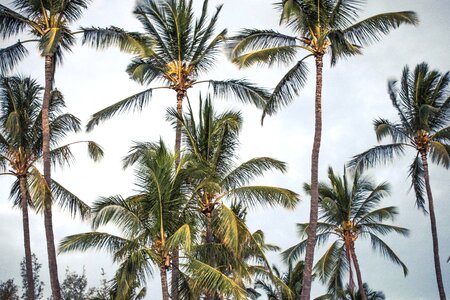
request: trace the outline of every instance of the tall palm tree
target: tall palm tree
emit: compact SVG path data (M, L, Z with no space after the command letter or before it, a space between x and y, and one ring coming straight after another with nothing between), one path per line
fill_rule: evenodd
M264 109L263 116L274 114L281 108L289 104L305 84L307 77L306 58L314 57L316 69L315 114L315 131L311 159L311 183L312 187L310 213L310 225L308 231L308 245L305 258L302 299L306 300L310 298L314 250L318 213L318 165L321 139L322 123L322 100L323 58L329 51L332 67L339 59L362 53L362 48L376 42L384 35L403 24L417 24L418 20L415 13L407 11L401 12L383 13L358 21L358 16L366 0L283 0L276 4L282 13L280 22L285 24L295 32L296 36L290 36L271 30L265 30L245 29L235 36L230 44L232 60L240 67L246 67L256 64L264 63L270 66L276 63L290 63L297 60L297 52L302 51L306 52L306 56L302 57L287 73L276 86Z
M408 66L404 67L399 89L396 81L388 81L389 94L392 104L397 111L400 121L392 122L386 119L379 118L374 121L374 128L379 142L389 136L393 143L376 146L364 152L353 157L349 165L360 170L385 162L391 162L395 156L403 154L406 149L411 148L415 153L414 159L409 168L409 175L412 180L411 187L415 190L417 208L426 211L425 206L424 187L426 192L430 217L432 237L435 270L440 299L446 299L440 264L436 218L434 208L434 202L431 189L428 162L428 157L433 162L448 169L450 165L450 100L449 85L450 77L449 72L442 74L435 70L430 70L426 63L421 63L411 72Z
M55 68L57 64L62 62L64 52L69 51L74 42L74 37L69 25L80 18L83 10L87 8L89 0L67 0L61 1L39 0L13 0L11 4L13 9L0 4L0 37L7 38L26 32L31 38L24 41L19 41L11 46L0 49L0 72L10 71L28 52L24 44L29 43L37 43L40 55L45 59L45 83L42 106L43 154L44 175L47 185L51 185L50 131L49 124L49 107L55 76ZM44 217L51 287L54 300L60 300L61 296L59 284L53 230L51 206L45 206ZM49 205L52 201L46 201ZM51 195L46 195L50 199Z
M319 197L320 215L318 224L318 233L317 237L319 244L326 243L331 236L337 237L315 266L317 275L322 282L328 281L328 290L332 295L344 290L342 279L345 272L349 272L349 280L348 285L350 290L354 291L353 267L355 270L361 299L367 299L365 294L358 260L355 250L355 242L360 238L370 238L373 249L377 249L382 254L403 268L404 275L407 275L407 268L394 252L379 236L394 232L405 236L409 234L407 229L384 223L388 220L393 221L398 212L396 207L379 207L380 202L389 192L389 187L387 183L376 185L368 178L363 177L357 171L351 183L345 172L342 178L335 174L331 166L327 172L331 184L319 183ZM307 243L307 239L302 241L283 252L284 259L295 262L305 250ZM309 223L297 224L300 237L304 238L307 234ZM310 184L305 184L305 192L312 193Z
M271 170L286 172L286 164L270 157L257 157L237 165L237 150L239 142L238 137L243 122L240 113L232 111L216 114L209 96L204 103L201 98L198 118L196 118L191 107L183 117L174 109L169 109L168 113L174 124L181 123L186 147L184 151L191 161L191 183L194 187L192 198L192 202L199 213L199 219L202 220L204 237L204 261L215 268L218 264L218 256L230 252L234 258L239 257L238 253L240 241L247 239L248 243L254 242L252 236L246 228L245 224L227 204L228 200L238 200L243 207L253 207L257 205L270 206L280 205L287 208L294 208L298 200L297 194L287 189L270 186L260 186L248 185L256 178ZM213 249L218 244L225 248L219 253ZM213 293L207 293L206 299L212 299Z
M120 228L124 237L115 236L108 233L94 232L83 233L67 237L60 243L60 252L79 250L83 251L92 248L103 248L114 254L114 261L121 263L116 275L118 290L121 294L119 299L125 299L132 283L141 286L145 286L145 274L152 274L152 266L156 265L160 271L162 291L162 299L169 300L169 289L167 279L167 271L172 263L168 252L174 247L174 242L184 237L185 247L189 248L190 240L190 225L181 223L178 215L179 209L184 203L187 196L183 194L186 174L183 169L185 161L181 159L176 169L175 162L178 156L168 150L161 140L159 144L145 143L136 144L125 160L125 166L136 164L135 172L137 193L124 199L120 196L114 196L100 199L93 204L92 212L94 216L92 220L93 228L112 223Z
M12 187L11 196L16 198L16 205L20 207L22 211L27 289L27 298L33 300L35 295L32 268L32 258L30 242L30 235L28 213L28 206L35 207L38 199L30 197L30 185L34 182L38 182L42 177L35 165L42 158L41 97L42 87L34 80L28 77L0 77L0 166L3 171L0 175L11 175L17 178ZM71 114L62 114L61 109L65 106L61 93L53 91L49 106L51 138L50 142L53 147L57 146L57 142L71 131L75 132L80 130L80 121ZM62 206L69 209L72 214L79 212L83 218L88 214L90 208L54 180L52 184L52 196ZM71 160L72 156L69 144L54 149L50 152L56 162L63 164ZM102 155L101 149L94 142L88 142L92 157L96 159Z

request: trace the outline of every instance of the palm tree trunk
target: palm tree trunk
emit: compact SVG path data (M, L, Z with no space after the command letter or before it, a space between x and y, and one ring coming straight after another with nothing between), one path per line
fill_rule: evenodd
M360 293L361 300L367 300L367 297L364 288L361 273L359 266L359 264L355 251L354 242L351 242L351 255L355 269L357 277L359 293Z
M321 106L322 86L323 55L318 53L315 57L316 67L316 81L315 104L315 130L311 161L311 192L310 215L310 220L307 232L308 233L305 257L305 265L303 273L303 278L301 300L310 300L312 277L312 272L314 255L314 251L316 239L316 232L318 217L318 169L322 124L322 110Z
M349 266L349 288L352 294L353 294L354 289L355 285L353 277L352 260L353 253L352 252L353 250L349 241L345 240L345 246L347 259ZM355 267L356 269L356 266Z
M45 58L45 82L44 95L42 109L42 123L43 145L43 155L44 177L48 187L51 188L51 169L50 146L49 114L49 106L51 95L53 89L54 71L54 57L48 54ZM53 300L61 300L60 285L59 285L57 264L52 220L52 210L51 195L46 192L44 210L44 218L45 230L47 245L48 260L51 286Z
M215 268L215 260L214 251L212 251L211 246L214 240L214 237L212 227L212 211L210 214L209 212L205 214L205 215L207 219L206 230L205 240L206 244L207 245L209 250L207 252L207 261L208 265L214 268ZM214 298L214 293L210 292L207 292L205 296L205 300L213 300Z
M169 290L167 282L167 271L166 267L163 262L160 267L161 283L162 290L162 294L163 300L168 300L170 299L169 294Z
M30 232L28 210L28 196L26 178L25 176L20 176L19 179L21 198L22 215L23 223L24 244L25 254L26 273L27 287L27 292L26 290L28 300L35 300L35 289L33 277L32 258L31 248L30 241Z
M172 251L172 263L171 282L171 286L172 300L178 300L179 298L178 286L179 280L179 249L177 248ZM177 168L180 162L181 140L181 121L177 120L176 128L175 147L175 151L177 154L175 164ZM181 117L183 112L182 105L183 105L184 93L180 91L177 91L177 112Z
M435 270L437 283L439 292L440 300L445 300L446 298L443 282L441 269L440 262L438 241L438 237L436 221L435 213L434 208L433 198L430 184L429 173L427 158L427 151L422 151L421 156L423 165L426 190L428 199L429 206L429 210L431 226L434 260Z

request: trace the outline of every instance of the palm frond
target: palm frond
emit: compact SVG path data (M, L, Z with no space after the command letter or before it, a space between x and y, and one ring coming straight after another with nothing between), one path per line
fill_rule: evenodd
M354 156L353 157L348 164L349 168L354 168L359 171L362 171L369 168L381 163L386 163L392 161L395 155L399 155L403 154L406 144L400 143L391 144L376 146L364 152Z
M325 252L321 258L319 259L314 267L315 274L317 274L322 283L326 283L334 274L336 271L336 266L343 257L341 252L344 251L344 246L342 242L336 239Z
M191 229L189 225L190 224L184 224L177 230L166 240L166 244L165 247L169 250L178 249L182 247L185 253L189 253L191 250L192 242Z
M259 205L273 207L277 205L290 209L294 209L299 200L298 194L288 189L283 188L279 187L265 186L246 186L242 187L238 187L231 190L227 193L227 197L236 197L248 206L253 207L259 204Z
M293 99L294 95L298 95L301 88L303 88L306 83L308 72L308 68L304 60L310 56L307 56L302 59L296 63L296 65L287 72L280 81L277 85L273 91L266 104L263 111L262 120L264 120L265 115L272 115L281 108L288 105Z
M230 278L218 270L198 260L191 258L187 266L188 272L193 280L194 284L194 288L199 288L203 290L212 292L216 292L223 295L227 297L231 297L236 300L241 299L247 299L247 294L245 290L238 284Z
M418 152L415 158L409 168L408 176L411 177L412 182L409 190L414 189L416 199L415 203L417 207L425 213L427 212L425 205L426 202L425 197L425 185L423 165L420 157Z
M70 213L73 218L78 214L79 214L82 220L86 219L90 217L90 209L89 205L88 205L75 195L69 191L64 187L54 180L52 180L52 186L51 193L52 191L52 196L57 205L64 210L66 210Z
M95 126L102 122L111 118L116 114L125 112L130 110L137 111L141 111L147 104L151 97L153 89L148 89L144 91L131 96L124 99L94 114L91 118L86 127L87 131L91 131Z
M17 64L25 57L28 55L28 50L23 45L20 41L8 47L0 49L0 74L5 74L10 71L14 69Z
M401 261L390 247L382 240L375 235L371 233L368 233L371 239L372 249L377 250L382 253L381 254L389 259L396 264L402 267L404 275L406 276L408 274L408 270L405 264Z
M118 236L112 235L108 233L96 232L89 232L73 235L68 236L62 239L58 247L58 253L65 253L75 251L81 251L83 252L92 249L104 249L111 253L113 253L122 248L130 241Z
M251 83L246 80L242 79L237 80L233 79L228 79L230 80L218 81L212 80L208 81L211 88L214 96L224 99L227 99L231 97L234 98L244 103L252 104L259 108L263 108L266 104L266 100L269 98L269 94L267 90L256 86L255 84Z
M405 11L401 12L396 12L379 14L368 18L348 27L344 30L343 30L347 38L353 43L363 46L369 45L380 40L383 35L387 35L390 31L399 27L400 25L405 24L417 25L419 21L416 13L409 11Z
M430 157L432 162L438 164L436 165L441 165L447 169L450 167L450 144L446 144L436 141L431 141L430 144L431 144Z

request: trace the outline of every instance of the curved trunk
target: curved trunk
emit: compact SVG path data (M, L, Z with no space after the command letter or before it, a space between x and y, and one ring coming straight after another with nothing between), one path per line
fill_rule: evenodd
M310 217L309 226L307 232L308 233L305 257L305 265L303 273L303 278L301 298L303 300L309 300L310 298L312 278L312 272L314 255L314 251L316 239L316 232L318 217L318 169L322 124L322 116L321 114L322 110L321 106L322 84L323 55L315 55L316 69L316 81L315 104L315 129L314 140L311 159L311 192Z
M435 216L433 198L430 183L428 165L427 158L427 154L425 151L421 153L421 157L423 165L425 183L427 195L429 206L429 210L431 226L432 237L433 247L434 261L436 277L439 293L440 300L445 300L446 298L443 282L441 269L440 262L438 240L438 235L437 231L436 218Z
M26 290L28 300L35 300L35 289L33 277L32 261L32 257L30 241L30 232L28 212L28 197L26 177L24 176L20 176L19 179L21 198L22 217L23 223L24 244L25 254L26 273L27 291Z
M178 300L179 296L178 288L179 278L179 249L172 250L172 263L171 282L171 286L172 300ZM177 168L180 162L181 140L181 121L177 120L176 128L175 147L175 152L178 153L175 162ZM182 107L184 96L184 92L177 92L177 112L181 117L183 111Z
M367 297L364 288L361 273L359 266L359 264L355 251L354 242L351 242L351 255L355 269L357 277L359 293L360 293L361 300L367 300Z
M161 284L162 290L162 296L163 300L168 300L170 299L169 295L169 291L167 281L167 270L163 262L160 267Z
M53 89L54 71L54 57L48 54L45 58L45 84L42 108L42 123L43 145L43 155L44 177L48 187L51 188L51 169L50 146L49 113L49 106L51 95ZM46 235L48 259L51 287L53 300L61 300L61 295L59 282L55 247L52 220L52 211L51 194L46 193L45 197L44 214L45 233Z

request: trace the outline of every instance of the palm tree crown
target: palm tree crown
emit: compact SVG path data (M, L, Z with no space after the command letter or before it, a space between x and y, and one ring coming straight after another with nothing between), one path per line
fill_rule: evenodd
M382 183L378 185L373 184L370 179L362 176L357 172L351 182L345 172L343 178L335 174L331 166L328 172L330 184L320 183L319 188L319 216L317 240L319 245L324 243L331 237L335 235L336 239L317 263L315 268L317 275L321 281L328 282L329 293L335 294L344 291L342 280L345 273L349 273L349 286L353 291L354 287L352 264L355 268L358 278L359 290L363 291L361 276L354 245L359 238L370 238L373 249L376 249L395 263L401 266L405 275L407 274L407 268L394 252L379 236L394 232L403 235L408 235L408 230L404 228L386 224L385 221L394 219L398 213L397 208L392 206L379 208L380 201L389 193L389 187L387 183ZM304 251L306 246L306 239L290 248L283 253L284 258L291 262L297 260ZM309 224L298 224L299 235L304 238ZM305 184L305 189L309 194L311 188L309 184Z

